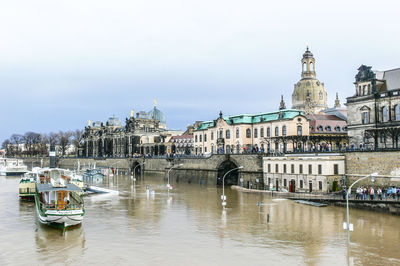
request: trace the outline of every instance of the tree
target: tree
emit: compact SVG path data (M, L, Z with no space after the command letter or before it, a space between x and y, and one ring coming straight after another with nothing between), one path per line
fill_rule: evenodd
M14 134L10 137L10 141L14 146L15 155L19 156L21 154L20 145L21 144L23 143L23 136L19 134Z
M71 134L73 134L72 137L72 143L75 149L76 155L78 155L78 153L80 145L80 141L82 140L83 132L83 131L78 129L76 130Z
M38 154L40 142L41 142L41 135L37 133L33 132L27 132L23 137L24 143L25 141L26 154L32 156Z
M71 144L71 139L73 134L72 131L67 131L65 132L61 131L57 134L59 135L58 141L59 141L58 143L60 147L62 154L62 156L66 155L66 151L68 147L69 144Z
M10 140L8 139L7 139L3 141L2 145L2 149L5 149L7 156L9 157L14 155L13 145L12 145Z

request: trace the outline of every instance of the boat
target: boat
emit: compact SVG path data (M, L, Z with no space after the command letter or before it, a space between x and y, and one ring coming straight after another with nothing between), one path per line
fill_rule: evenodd
M82 189L75 184L71 183L72 178L69 170L54 168L49 168L43 169L39 172L39 177L36 182L35 201L36 208L39 220L41 223L65 230L68 227L80 224L82 223L85 213Z
M104 178L104 174L102 174L100 169L87 169L85 173L83 175L84 180L88 182L102 182Z
M13 175L23 175L23 174L28 172L27 166L23 164L23 160L19 159L4 158L0 158L0 175L12 176Z
M299 200L295 200L296 203L298 203L312 206L317 207L325 207L328 205L324 203L319 203L311 201Z
M19 197L22 198L34 198L36 189L36 181L38 177L38 173L34 171L30 171L32 172L25 173L21 179L20 178L19 187Z

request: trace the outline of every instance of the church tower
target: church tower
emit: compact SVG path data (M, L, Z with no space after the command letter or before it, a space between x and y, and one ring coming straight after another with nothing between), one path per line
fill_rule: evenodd
M294 85L294 90L292 96L292 108L304 111L306 114L317 113L328 108L327 103L327 94L324 88L324 84L319 81L316 77L315 64L315 60L311 52L308 47L305 52L301 61L302 67L301 79L298 83Z

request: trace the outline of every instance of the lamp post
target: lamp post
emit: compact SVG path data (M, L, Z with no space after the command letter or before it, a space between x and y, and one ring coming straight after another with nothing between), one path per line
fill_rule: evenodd
M134 173L134 178L136 181L136 171L135 171L137 167L143 165L147 163L145 162L141 163L140 165L140 163L134 167L133 171ZM141 171L142 173L142 170Z
M168 178L168 182L167 186L168 188L168 192L170 189L170 172L173 168L178 167L184 165L182 164L177 164L179 165L175 165L171 167L168 171L168 175L167 173Z
M373 182L375 181L375 177L379 174L375 173L372 173L357 180L353 183L350 186L347 191L346 196L346 213L347 211L346 217L347 223L346 227L348 234L348 244L350 244L350 229L349 212L349 204L348 199L351 192L351 189L353 186L354 185L360 181L361 181L370 177L371 177L371 181Z
M224 180L227 174L235 170L242 169L243 167L244 166L240 166L236 168L230 170L225 173L222 180L223 182L223 194L221 195L222 203L223 208L225 208L226 204L226 197L224 191Z

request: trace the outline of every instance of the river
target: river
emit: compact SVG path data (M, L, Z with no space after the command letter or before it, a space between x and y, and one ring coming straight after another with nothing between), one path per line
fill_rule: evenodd
M347 235L342 226L346 213L344 208L331 206L320 208L295 203L289 200L272 198L268 195L243 193L227 188L227 209L223 212L220 196L223 190L212 185L180 183L170 182L175 186L168 194L163 177L153 175L134 182L128 176L120 176L107 179L97 185L116 189L121 193L117 196L102 194L84 196L86 213L82 225L69 230L63 236L60 230L41 225L38 221L33 202L20 201L18 197L18 177L0 177L0 265L47 264L158 265L345 265L400 265L400 217L382 213L351 209L350 216L355 229L351 234L351 245L347 246ZM154 191L154 195L146 193L146 184Z

